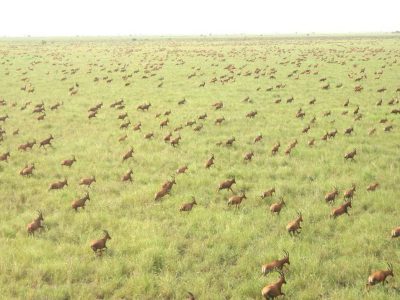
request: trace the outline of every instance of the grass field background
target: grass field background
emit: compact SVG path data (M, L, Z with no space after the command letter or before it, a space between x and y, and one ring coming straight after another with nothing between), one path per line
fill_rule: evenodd
M70 39L41 39L0 40L0 98L7 100L0 108L0 116L9 115L0 125L6 132L0 146L0 154L10 151L9 162L0 162L0 294L6 299L184 299L189 290L199 299L261 299L261 289L278 278L278 273L261 276L261 265L281 257L283 248L291 254L283 290L287 299L396 299L400 298L399 271L399 240L389 238L391 230L399 225L400 140L399 115L389 113L400 104L387 105L390 100L399 96L400 78L400 41L397 37L258 38ZM245 189L247 197L238 209L226 205L231 192L217 190L219 182L235 176L235 193ZM365 285L372 270L386 269L386 262L392 262L395 275L384 288L379 284L366 291ZM353 182L357 187L350 214L334 219L329 218L330 210L342 203L343 193ZM170 195L155 204L154 196L164 181L174 175L177 168L188 164L188 173L178 175ZM90 248L90 241L102 237L102 229L107 229L112 238L104 255L98 258ZM38 209L42 209L47 229L30 237L25 226L36 217ZM44 150L35 145L31 151L17 151L19 145L33 139L38 141L54 135L53 147ZM287 223L295 218L298 210L304 215L303 230L299 236L291 237L286 230ZM126 111L132 124L142 123L142 131L121 130L118 115ZM70 206L72 200L83 195L88 190L91 197L85 209L76 213ZM268 207L282 196L287 204L279 216L271 215ZM334 187L339 189L339 197L333 205L325 204L324 195ZM46 116L42 122L32 113L33 105L45 102ZM164 142L163 137L170 131L183 139L176 148ZM68 186L59 191L47 191L51 182L68 178ZM190 213L179 212L180 205L191 200L194 195L198 204ZM100 102L104 103L96 118L88 120L87 109ZM18 174L21 168L35 162L36 169L28 179ZM84 188L78 184L82 177L97 176L92 188ZM171 109L169 126L160 130L159 124L166 116L154 117ZM339 132L333 140L321 141L321 135L336 128ZM131 167L133 171L133 183L123 183L120 178ZM124 110L110 109L110 104L122 97L125 102ZM358 149L355 161L345 161L343 155L354 148ZM70 168L62 167L60 162L76 155L77 162ZM260 194L273 186L277 193L271 198L261 199ZM203 165L213 152L216 164L208 171ZM132 146L135 152L132 158L122 163L122 156ZM284 150L295 138L300 143L286 156ZM196 119L196 125L174 132L174 128ZM232 137L237 138L232 147L215 145ZM256 154L251 162L243 162L243 154L251 150ZM148 112L137 111L137 105L148 102L152 104ZM374 192L367 192L366 187L376 180L381 186ZM277 155L271 156L271 148L278 140L282 146ZM316 120L307 134L301 132L315 115ZM30 94L20 88L29 82L35 90ZM210 105L221 100L225 106L217 111ZM79 86L77 94L71 96L68 91L77 82ZM356 122L353 112L359 106L362 119ZM259 113L253 119L245 118L246 113L255 110ZM226 120L221 126L214 125L215 119L224 116ZM343 131L352 125L355 133L347 137ZM57 110L51 111L49 106L62 101L63 105ZM306 114L303 120L295 117L300 107ZM255 145L252 140L260 133L264 139ZM367 77L355 82L364 67ZM353 91L358 83L364 87L360 94ZM198 133L192 129L201 122L204 126ZM204 112L208 117L204 122L196 118ZM144 134L154 132L154 139L146 140ZM394 129L388 133L382 130L391 123ZM317 139L314 147L306 145L311 138ZM233 79L223 84L220 80L224 75ZM24 110L19 110L27 100L33 102ZM369 136L368 131L375 126L377 134ZM117 142L125 133L129 136L124 142ZM331 88L324 90L320 87L328 82ZM225 68L231 64L236 68L231 72ZM376 91L383 86L387 89L383 94ZM350 100L349 107L342 107L346 99ZM383 104L376 107L376 102L382 98ZM285 84L285 88L275 88L279 83ZM242 102L248 96L253 103ZM187 104L177 105L185 97ZM285 101L293 95L293 103ZM19 127L19 135L11 135ZM386 117L387 124L378 123ZM121 77L132 74L126 81ZM103 80L107 75L112 83ZM314 106L308 103L315 97ZM322 115L331 110L331 116Z

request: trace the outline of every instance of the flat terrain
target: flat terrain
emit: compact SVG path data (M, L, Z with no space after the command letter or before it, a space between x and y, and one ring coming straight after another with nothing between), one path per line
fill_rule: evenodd
M10 153L0 164L0 293L4 299L185 299L189 290L198 299L262 299L261 288L280 279L278 271L262 276L261 266L284 256L283 249L289 253L290 265L283 268L287 283L282 288L286 299L400 299L400 238L391 238L391 230L400 225L400 114L400 38L393 36L364 37L190 38L18 39L0 39L0 155ZM387 269L391 263L396 277L387 277L388 283L366 287L368 276L374 271ZM343 194L355 184L356 189L348 212L333 219L330 212L344 203ZM107 250L94 254L90 242L103 237L103 230L107 230L112 239L107 241ZM285 226L302 214L301 233L291 237ZM43 228L28 234L27 227L38 215L38 209L43 213ZM177 182L163 198L154 200L165 180ZM70 202L84 196L87 191L90 196L85 208L73 209ZM243 193L247 196L238 207L228 204L229 197ZM270 206L283 198L286 204L278 215L270 212ZM218 189L220 183L235 177L233 191ZM190 212L180 211L181 205L192 201L193 196L197 203ZM69 183L64 188L49 190L50 184L65 180ZM93 177L97 180L89 187L79 184L81 179ZM327 203L325 196L337 188L338 194L332 203ZM163 138L171 131L171 140L181 137L174 146ZM19 146L35 140L32 149L20 150ZM71 167L61 165L62 160L77 159ZM271 197L261 197L262 193L272 188L276 191ZM204 164L214 154L214 165L207 169ZM121 178L132 169L132 183ZM101 103L95 114L91 119L88 110ZM123 161L123 156L133 147L133 156ZM186 165L187 172L178 175L175 170ZM51 145L38 145L52 135ZM243 156L252 150L254 157L246 161ZM270 151L278 142L280 147L274 156ZM136 109L142 104L152 104L147 110ZM356 149L354 159L343 158ZM375 190L368 191L367 186L380 183ZM27 166L27 175L19 174ZM220 126L214 122L223 117Z

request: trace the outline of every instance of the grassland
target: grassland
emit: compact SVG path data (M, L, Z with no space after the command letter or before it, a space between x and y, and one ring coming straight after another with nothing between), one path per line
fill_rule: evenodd
M389 284L373 286L368 293L365 287L370 271L386 269L386 262L392 262L396 277L400 269L400 239L390 239L391 229L399 225L400 139L399 116L389 112L400 107L398 101L388 106L389 100L398 98L400 83L400 40L394 37L237 38L158 39L98 39L0 40L0 97L6 101L0 108L0 116L10 115L0 126L6 131L0 145L0 154L10 151L9 162L0 161L0 299L183 299L189 290L199 299L261 299L261 288L279 278L277 273L261 276L261 265L282 256L282 249L289 251L291 264L285 272L287 283L283 288L286 299L399 299L400 285L397 277L389 278ZM231 192L217 190L219 182L234 176L236 180L235 193L245 189L247 197L238 209L226 205ZM350 214L334 219L329 217L332 208L341 204L343 191L353 183L357 186ZM163 182L175 174L175 169L187 163L188 173L178 175L170 195L155 204L154 196ZM102 229L107 229L112 237L103 256L96 256L90 248L90 241L102 237ZM32 150L18 152L18 146L26 141L46 139L50 133L54 136L53 146L46 150L35 145ZM37 209L43 210L45 229L32 237L27 234L26 225L35 218ZM303 230L299 236L291 237L286 230L287 223L295 218L298 210L304 215ZM70 206L71 201L84 194L87 189L92 197L85 209L76 213ZM132 124L142 123L142 131L121 130L118 115L126 111ZM271 215L268 207L282 196L287 204L279 216ZM332 206L325 202L324 195L336 186L340 190L339 198ZM173 147L162 139L170 131L183 137L178 147ZM32 112L34 105L44 102L47 116L40 122ZM69 185L60 191L48 191L49 184L67 177ZM198 204L190 213L179 212L180 205L191 200L194 195ZM178 132L172 130L191 119L205 126L198 132L188 125ZM90 189L78 185L80 178L96 175L96 181ZM28 163L37 166L31 177L20 176L19 171ZM96 118L88 119L88 109L99 102L104 103ZM168 117L155 115L171 109L169 126L160 130L159 123ZM277 193L272 198L260 199L261 192L275 186ZM133 183L121 183L121 177L131 167L133 171ZM59 162L76 155L77 162L70 168L62 167ZM336 128L338 132L335 138L322 142L321 135ZM354 148L358 149L355 161L345 161L343 155ZM125 102L125 109L110 108L110 104L122 97ZM216 164L208 170L203 165L213 152ZM300 143L286 156L284 150L295 138ZM135 151L133 157L122 163L122 156L132 146ZM215 145L232 137L237 138L232 147ZM243 154L251 150L256 154L251 162L243 162ZM148 102L152 104L148 112L137 111L137 105ZM367 192L366 187L376 180L381 186L374 192ZM271 156L271 148L279 140L282 146L277 155ZM301 132L315 115L316 120L307 134ZM225 106L217 111L210 105L221 100ZM357 121L353 112L358 105L363 118ZM226 120L219 126L214 125L214 119L224 116ZM50 111L50 106L58 102L64 103L58 110ZM294 117L300 108L307 114L303 119ZM253 119L245 118L246 113L256 110L258 114ZM70 96L69 89L77 83L77 94ZM260 133L264 139L255 145L252 140ZM26 85L35 89L31 94L20 89ZM353 135L344 135L344 130L353 125ZM154 139L146 140L143 135L154 132ZM360 93L353 92L358 83L364 88ZM204 112L209 117L204 121L196 119ZM312 148L306 143L313 138L317 140ZM389 133L382 129L390 124L394 127ZM129 136L124 142L117 142L125 133ZM28 101L33 102L24 110L19 109ZM374 135L367 135L370 128L377 128ZM331 86L326 91L320 87L328 82ZM188 101L183 105L176 104L184 97ZM342 107L346 99L350 100L349 107ZM253 103L242 102L248 96ZM285 101L293 95L293 103ZM375 104L382 97L381 107ZM225 84L220 81L232 76ZM285 88L275 88L281 82ZM386 86L386 92L376 92ZM308 103L315 97L314 106ZM209 83L216 76L217 83ZM19 135L12 134L19 127Z

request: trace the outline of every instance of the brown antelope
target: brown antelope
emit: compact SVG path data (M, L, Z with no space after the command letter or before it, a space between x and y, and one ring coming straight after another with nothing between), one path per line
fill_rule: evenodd
M170 143L173 147L176 147L179 143L180 139L181 141L181 137L179 134L179 136L171 140Z
M160 191L155 194L154 202L155 201L157 201L162 198L166 195L169 194L170 190L166 188L162 188Z
M225 118L223 117L219 118L217 118L214 123L216 125L221 125L224 120L225 122Z
M32 162L31 166L26 165L20 172L20 173L21 176L25 176L32 175L33 171L35 168L34 162L33 164Z
M281 197L279 202L273 203L270 207L270 209L271 213L275 213L279 215L281 210L284 207L282 206L286 206L286 204L283 198Z
M49 192L50 190L61 189L65 187L63 186L68 186L68 184L67 179L62 180L64 181L59 181L51 184L49 188Z
M0 121L4 122L8 119L6 118L9 118L8 114L4 115L6 116L1 116L0 119Z
M121 180L124 182L128 181L132 182L132 175L133 173L132 169L130 169L122 176Z
M95 118L96 117L98 112L96 111L92 111L94 112L90 112L88 116L88 119Z
M368 184L367 191L374 191L378 188L380 184L377 182L373 182L375 183L371 183L369 186Z
M216 109L214 110L218 110L222 108L223 108L223 102L221 101L219 102L217 102L211 105Z
M254 118L257 114L259 112L255 111L252 111L246 114L247 119L248 118Z
M51 144L51 140L53 140L54 139L52 135L50 134L49 138L47 138L40 142L39 147L43 147L47 145L53 146Z
M339 193L336 187L335 186L334 191L330 192L325 195L325 201L327 202L331 202L335 201L335 200Z
M347 159L355 160L354 159L354 158L357 153L356 154L356 149L353 149L355 150L349 152L345 154L344 158Z
M251 161L254 155L254 152L252 151L245 153L243 156L244 161Z
M27 229L28 235L34 235L35 231L39 229L44 228L42 224L42 223L44 220L42 213L39 209L38 211L37 210L38 214L39 214L37 218L35 218L32 222L27 225Z
M310 140L309 139L308 144L310 147L315 145L315 139L314 138Z
M8 158L10 157L10 152L8 152L10 151L6 152L1 155L0 156L0 161L4 161L8 162Z
M123 155L123 157L122 161L124 161L132 157L134 152L133 147L131 147L130 150Z
M31 142L28 142L24 144L21 144L18 148L18 150L22 150L25 151L29 149L33 149L31 148L36 144L36 140L35 139Z
M387 281L387 277L390 276L394 277L393 268L392 264L388 263L387 262L388 269L386 270L382 270L373 272L368 278L368 283L367 281L366 287L368 288L378 283L382 283L383 286L385 283L389 283Z
M394 238L400 237L400 226L395 228L391 231L391 237Z
M353 199L353 196L356 190L356 188L355 184L352 184L352 188L349 189L344 191L344 199Z
M109 234L106 230L103 230L104 234L104 237L100 239L92 241L91 244L91 249L97 254L99 250L99 254L101 255L103 250L107 249L107 248L106 244L107 240L111 240L111 236Z
M275 192L276 192L275 187L274 187L270 189L263 192L262 191L261 198L272 197Z
M185 165L181 167L176 170L177 175L178 174L182 174L185 173L188 169L188 167L189 166Z
M86 192L86 194L82 197L76 200L75 200L71 203L71 207L77 212L79 207L83 209L85 208L85 204L87 200L90 200L90 197L88 192Z
M154 133L152 132L145 134L144 137L146 139L152 139L154 137Z
M194 294L188 291L187 293L188 295L186 299L187 300L196 300Z
M184 203L180 208L181 213L183 211L191 211L194 205L197 205L197 203L194 196L193 198L192 196L192 201L187 203Z
M368 133L369 136L373 135L376 131L376 128L372 128Z
M164 120L165 121L160 122L160 128L162 128L166 126L168 126L169 120L168 118Z
M241 203L243 199L247 199L244 191L242 191L241 195L237 195L231 196L228 200L228 206L235 205L237 209Z
M349 135L354 131L354 128L352 127L350 127L346 129L345 130L344 134Z
M298 217L294 220L288 223L287 227L286 228L290 235L299 234L301 229L302 229L301 224L302 220L303 222L302 214L299 212L297 212Z
M206 113L199 116L198 117L199 120L205 120L207 118L207 114Z
M261 134L257 136L254 138L254 143L256 143L262 140L263 138L263 137Z
M273 260L272 262L262 265L262 274L265 275L275 270L276 269L282 270L285 265L286 264L290 265L289 257L289 253L285 250L283 250L285 256L281 259Z
M351 200L348 200L343 204L339 206L339 207L332 210L331 213L330 217L336 218L337 217L342 215L346 213L349 216L348 209L352 207Z
M218 191L225 189L231 190L233 193L232 186L232 185L236 183L235 178L231 179L226 180L219 184Z
M123 123L120 125L120 129L127 129L131 123L129 119L127 122Z
M278 142L278 143L274 145L271 151L272 155L275 155L279 150L280 146L280 142Z
M149 104L142 104L137 107L137 110L146 111L144 110L149 111L147 110L151 107L151 103L147 103Z
M138 123L134 125L133 130L136 131L140 131L141 130L141 126L142 126L141 122L138 122Z
M72 159L67 159L62 161L61 164L62 166L66 166L71 167L74 163L75 161L76 163L76 159L74 155L73 155Z
M174 184L176 184L175 177L172 177L172 180L167 180L164 184L163 182L162 189L167 189L169 191L171 190Z
M214 164L214 158L215 160L214 154L211 154L211 157L207 160L205 164L205 168L208 169Z
M128 118L128 114L126 112L124 113L119 115L118 118L120 120L124 120L127 116Z
M286 282L284 274L281 270L276 271L280 274L280 278L274 283L267 285L262 289L261 293L263 297L267 300L275 298L279 296L283 296L286 295L282 292L282 288L283 284L286 284Z
M82 178L79 183L79 185L85 185L89 187L90 187L93 182L96 182L95 176L93 176L90 178L91 177L86 178Z

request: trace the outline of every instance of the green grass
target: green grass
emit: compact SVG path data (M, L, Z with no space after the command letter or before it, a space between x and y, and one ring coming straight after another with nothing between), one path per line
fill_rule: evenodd
M0 96L8 103L0 108L0 116L8 114L10 118L0 126L7 132L0 144L0 154L11 151L9 162L0 162L0 294L9 299L183 299L190 290L200 299L261 299L261 289L278 278L278 273L261 276L261 265L282 256L283 248L291 254L283 290L287 299L396 299L400 297L399 272L399 240L389 238L391 229L399 225L400 140L399 117L389 112L400 104L388 105L390 99L398 97L396 90L400 85L400 39L387 37L356 37L288 38L157 39L53 39L43 43L39 40L0 40ZM182 142L175 148L163 142L163 136L176 127L204 113L208 116L200 133L187 126L181 130ZM226 205L231 192L216 192L220 182L233 176L237 179L235 191L246 190L247 197L238 210ZM353 182L358 186L350 214L334 219L329 218L330 210L341 203L342 194ZM386 268L386 262L393 262L395 277L384 287L377 285L366 291L365 286L370 271ZM84 194L87 189L78 185L80 178L95 175L97 180L89 190L91 197L85 210L75 213L70 206L72 200ZM171 194L158 203L153 200L162 183L184 164L189 164L188 173L177 176ZM107 229L112 238L103 257L96 257L90 247L90 241L102 237L101 229ZM18 151L18 146L34 138L39 142L50 134L54 135L53 148ZM27 236L26 226L35 217L37 208L43 211L46 229L32 237ZM295 218L297 209L304 214L303 230L298 237L290 237L285 228L288 222ZM126 111L133 125L141 121L143 131L120 130L117 116ZM285 198L287 205L279 216L271 216L269 206L281 196ZM324 195L335 186L340 190L340 198L332 207L324 202ZM46 104L46 119L38 122L32 107L42 101ZM68 177L69 186L62 190L48 192L49 184ZM191 200L196 195L198 205L189 213L179 213L180 205ZM155 118L156 114L171 109L169 128L160 129L159 124L165 117ZM32 177L24 178L18 173L27 163L35 163L36 169ZM96 118L89 121L87 109L99 102L105 103ZM235 82L209 84L211 78L234 75ZM25 76L36 90L30 94L19 89ZM122 183L120 178L129 168L133 169L134 183ZM340 131L335 138L324 142L319 139L326 132L336 128ZM363 67L367 76L358 83L348 77L348 73L359 73ZM277 193L273 198L260 199L261 192L275 186ZM61 166L60 161L76 155L77 161L70 169ZM121 98L125 99L126 109L118 110L109 107L111 103ZM289 156L284 155L285 147L296 138L300 142ZM379 120L385 118L395 126L391 132L384 132ZM355 147L358 153L354 162L344 160L343 155ZM203 166L212 152L216 155L215 165L208 171ZM123 163L121 158L131 145L135 150L134 157ZM215 145L233 136L237 139L231 148ZM153 103L148 113L137 111L135 107L145 102ZM300 133L314 115L317 119L308 134ZM277 156L270 156L271 147L279 140L282 146ZM365 187L376 180L382 185L374 192L367 192ZM252 149L255 154L253 160L245 164L242 155ZM68 95L68 88L79 82L79 92L74 96ZM326 77L331 86L330 90L321 90L321 77ZM353 111L358 105L363 116L358 122L354 120ZM210 104L223 100L224 108L216 112ZM266 88L283 82L287 87L266 92ZM294 117L300 107L307 113L303 120ZM214 120L223 115L227 120L220 126L214 126ZM59 110L51 111L49 107L59 101L64 101ZM253 144L253 138L260 133L265 137L259 144ZM354 125L354 134L345 137L343 131ZM245 118L246 112L259 111L254 119ZM155 139L145 140L143 135L154 131ZM356 94L353 87L359 83L365 89ZM232 74L225 69L230 63L237 67ZM33 102L25 111L19 108L28 100ZM126 133L129 139L119 144L118 138ZM317 144L311 148L306 143L313 137ZM287 77L296 69L300 78ZM184 97L188 100L184 106L176 103ZM376 135L368 136L368 130L375 127ZM342 107L347 97L351 100L348 108ZM374 73L381 70L384 74L377 80ZM114 79L109 85L103 80L104 76ZM259 79L255 78L255 68L261 69ZM269 73L275 67L275 79L270 79ZM134 74L126 82L121 77L127 74ZM254 103L241 102L248 95ZM152 66L161 63L163 67L155 71ZM381 97L384 101L382 106L374 105ZM323 113L329 109L332 115L323 118ZM388 89L383 93L376 92L381 86ZM21 134L13 136L12 132L18 128ZM285 103L290 96L294 97L293 103ZM314 96L316 105L307 104ZM299 74L309 68L312 74ZM74 75L70 69L80 68ZM273 103L280 96L282 103Z

